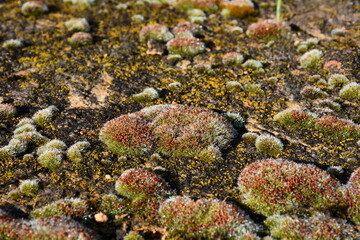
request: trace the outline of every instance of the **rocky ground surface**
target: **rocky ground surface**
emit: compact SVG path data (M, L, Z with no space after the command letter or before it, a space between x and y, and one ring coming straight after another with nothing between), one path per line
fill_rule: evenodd
M338 138L309 127L295 129L281 125L273 119L276 114L290 107L300 108L315 113L320 117L327 116L352 120L355 124L360 124L360 92L349 98L340 96L341 86L331 87L328 80L334 74L344 74L350 82L360 82L360 3L356 1L321 0L283 1L282 16L292 29L286 36L265 39L246 35L246 30L250 24L262 19L275 19L276 1L257 0L255 8L257 13L239 18L220 14L221 10L205 11L206 18L201 25L199 38L205 45L205 51L195 56L169 61L165 42L151 40L145 41L139 38L140 30L149 24L162 24L172 30L178 23L190 19L185 10L164 4L129 1L126 9L121 9L120 1L104 0L85 7L59 0L46 0L49 11L41 16L26 16L21 10L22 1L5 0L0 5L0 43L12 39L21 39L23 47L11 50L0 46L0 103L13 105L17 109L14 116L2 117L0 128L0 146L6 146L13 137L16 126L22 118L31 118L38 111L53 105L57 107L51 121L38 125L36 130L49 139L60 139L69 147L79 141L88 141L90 146L82 155L82 161L74 162L64 158L60 167L54 170L42 166L37 160L37 147L28 147L25 152L14 156L0 156L0 208L11 217L28 219L32 211L60 199L77 198L88 201L92 209L101 209L93 202L107 194L119 194L114 190L115 182L124 171L131 168L143 168L156 173L168 183L173 194L187 196L193 199L216 198L243 207L256 223L262 224L265 218L243 205L237 182L240 172L248 165L258 160L268 158L280 158L300 163L310 163L324 170L328 170L342 184L346 184L350 176L359 166L359 136ZM151 157L152 153L136 156L119 156L107 150L106 145L99 140L99 132L106 122L121 115L134 112L155 104L181 104L209 109L219 113L231 112L241 114L244 119L244 126L238 129L238 137L222 153L221 161L203 161L198 157ZM101 217L100 210L87 213L87 218L75 219L92 229L95 233L76 225L75 231L85 231L84 238L91 238L97 234L102 239L119 239L131 230L141 233L145 238L152 239L167 236L167 228L160 224L152 217L126 212ZM68 43L71 35L63 24L71 18L86 18L89 24L93 43L83 46L75 46ZM240 137L247 132L273 135L283 143L283 150L275 155L259 151L253 143L249 143ZM317 38L319 42L308 46L308 50L318 49L324 54L313 68L303 68L299 62L303 53L299 52L299 45L310 38ZM264 71L257 72L242 65L237 66L224 64L222 57L229 52L237 52L243 55L245 60L254 59L262 63ZM21 183L28 179L37 179L40 189L33 194L8 195L12 191L16 191ZM155 88L159 96L146 102L135 101L132 95L142 92L147 87ZM307 96L302 90L307 86L315 87L325 93L320 97ZM175 91L168 85L175 82L181 83L181 87ZM229 87L230 80L240 83L238 88ZM211 69L198 67L205 62L211 64ZM269 235L269 231L265 229L259 236ZM235 26L242 28L244 33L234 30ZM334 33L333 29L341 29L340 33ZM66 218L66 224L72 221Z

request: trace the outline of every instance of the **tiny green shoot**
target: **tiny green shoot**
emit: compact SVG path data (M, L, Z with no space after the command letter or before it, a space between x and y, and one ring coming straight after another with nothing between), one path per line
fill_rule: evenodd
M281 6L282 0L277 0L276 14L276 18L279 22L281 19Z

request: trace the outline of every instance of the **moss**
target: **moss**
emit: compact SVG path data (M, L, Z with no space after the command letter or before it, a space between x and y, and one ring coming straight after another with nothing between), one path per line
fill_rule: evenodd
M349 100L354 99L360 99L360 84L359 84L355 82L351 82L343 86L339 93L339 95L341 98Z
M226 54L225 54L222 59L223 64L228 65L240 66L243 62L244 61L244 57L239 53L235 52L230 52Z
M59 150L54 148L47 148L38 156L37 160L41 166L49 169L52 171L54 171L58 169L61 165L62 161L62 151Z
M153 145L153 137L149 126L147 122L143 117L132 114L128 115L124 115L107 122L101 130L100 135L100 140L104 142L107 146L109 150L119 155L141 155L152 149Z
M206 109L184 106L186 105L155 105L155 106L143 109L142 111L120 117L112 120L105 124L100 134L100 138L108 147L108 149L119 155L142 155L150 150L154 150L166 156L191 157L195 156L210 145L214 145L220 149L225 149L235 136L236 133L230 123L221 115ZM146 121L148 119L153 121Z
M282 111L275 115L273 119L281 124L285 126L288 126L295 129L298 128L303 128L308 129L314 127L317 119L316 115L310 112L304 111L300 109L294 108L289 108L287 109Z
M252 132L248 132L244 134L243 133L242 137L241 137L244 142L249 145L255 145L256 140L259 136L259 134Z
M204 43L199 40L199 39L191 37L192 38L186 37L178 37L171 39L166 45L168 50L170 54L177 55L177 54L182 56L183 57L192 57L197 55L205 51L205 47Z
M48 7L44 2L40 1L28 1L23 4L21 8L21 12L25 15L30 16L38 16L43 14L49 11Z
M352 122L351 120L341 119L331 116L324 116L316 121L315 128L330 137L338 140L342 140L350 138L359 138L360 136L360 127L359 125Z
M5 41L4 41L2 45L2 47L8 49L13 49L11 50L22 48L24 46L23 42L17 39L10 39Z
M126 240L144 240L144 239L138 232L134 231L130 231L129 233L125 235L123 239Z
M8 240L13 239L34 239L38 240L55 239L93 239L96 237L95 232L85 227L71 218L66 216L53 217L45 218L40 218L28 220L20 219L15 219L3 214L0 214L0 238Z
M59 110L54 106L49 106L48 108L42 109L38 111L33 115L32 119L36 125L43 127L44 125L45 124L51 122L53 118L54 113Z
M126 199L120 198L113 194L108 194L103 196L99 199L99 203L97 207L97 211L100 212L105 213L103 214L113 216L117 215L120 215L128 212L129 210L129 203Z
M341 88L343 86L349 83L349 79L344 75L340 74L332 74L329 78L328 80L328 84L331 89Z
M238 179L238 184L243 203L256 212L268 216L275 214L298 213L309 211L325 211L339 203L340 195L339 189L340 183L329 175L328 173L310 164L301 164L285 160L277 160L267 159L254 162L246 167L242 170Z
M31 212L31 217L34 218L52 217L55 216L69 216L74 217L87 218L89 213L88 205L87 205L86 201L77 198L73 198L67 199L65 197L65 199L61 199L53 202L43 207L39 208L36 209Z
M255 6L253 2L249 0L244 0L246 1L225 1L221 2L222 12L220 13L224 16L230 16L238 18L243 18L247 16L256 14Z
M9 104L0 104L0 119L2 120L6 120L10 119L14 117L16 113L16 109L13 105Z
M212 239L216 236L222 239L259 239L256 234L258 230L257 226L248 219L244 212L228 203L220 201L216 199L201 199L194 201L187 197L172 197L163 202L160 207L159 210L160 221L163 227L168 227L169 235L173 237L179 237L203 239Z
M323 213L315 213L308 218L301 218L296 216L280 215L275 215L270 217L266 219L265 223L270 229L271 236L278 238L285 239L352 239L356 239L360 237L359 231L358 233L353 226L342 219L337 219Z
M308 69L312 69L318 67L319 62L323 54L322 51L321 51L317 49L312 49L314 50L311 50L302 55L300 59L299 60L300 63L302 68Z
M30 124L26 124L22 125L22 126L15 129L13 133L15 134L13 135L23 134L21 133L28 132L36 132L36 127L34 125Z
M343 190L345 202L347 206L347 217L354 223L358 225L360 224L360 168L357 168L351 175L349 180L347 184L344 186Z
M23 195L23 194L20 190L14 189L16 190L12 190L8 192L7 197L11 199L16 201L16 200L20 199Z
M255 146L258 151L271 156L275 156L279 155L282 151L283 149L283 145L280 139L277 138L268 134L263 134L256 138L255 142Z
M83 160L83 156L82 155L84 151L90 147L90 143L86 141L80 141L78 142L77 142L68 148L66 153L67 157L70 161L76 162L80 162Z
M19 190L25 195L31 197L32 197L39 191L39 187L38 180L24 180L19 186Z
M149 87L150 88L145 88L141 93L135 94L131 96L131 99L137 102L151 102L159 98L159 94L157 90Z
M69 20L64 23L64 25L68 32L74 33L75 32L89 32L90 30L90 26L88 22L85 18L76 18Z
M235 81L230 81L226 82L226 90L231 93L235 92L239 92L242 88L242 86L239 82Z
M82 32L75 32L71 37L69 40L70 45L80 47L78 46L83 46L91 44L93 41L93 39L90 33Z
M149 25L142 28L139 34L139 36L140 40L145 41L152 39L160 41L168 42L170 40L174 37L173 35L166 26L158 24L154 25Z
M270 20L261 20L255 23L252 23L248 28L246 32L247 35L251 37L259 38L264 39L268 41L272 39L281 37L285 36L290 32L290 28L288 24L285 22L286 21L269 19Z
M310 86L305 86L305 87L301 89L300 94L304 97L310 99L326 98L328 97L328 94L320 89L316 87Z
M162 178L158 176L154 173L146 170L140 169L129 169L122 173L118 180L116 181L115 190L120 194L132 200L141 199L152 197L165 197L170 189L166 182Z

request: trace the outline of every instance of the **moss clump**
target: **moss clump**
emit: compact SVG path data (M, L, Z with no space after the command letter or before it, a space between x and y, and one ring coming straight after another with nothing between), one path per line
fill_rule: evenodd
M289 108L280 112L273 117L274 121L278 122L282 125L291 127L292 128L304 128L306 129L314 127L317 117L315 114L295 108Z
M244 57L239 53L235 52L230 52L226 54L225 54L222 59L223 64L228 65L240 66L243 62L244 61Z
M253 132L250 132L243 134L242 137L241 137L244 142L249 145L254 145L256 141L256 140L259 136L259 134Z
M328 173L310 164L301 164L285 160L279 160L267 159L254 162L243 169L238 179L238 184L243 203L256 212L268 216L275 214L298 213L305 211L326 210L339 203L340 194L338 190L340 183L329 175Z
M251 0L247 0L243 1L244 0L239 0L231 1L227 0L221 2L221 6L222 10L221 14L224 16L228 17L229 16L238 18L242 18L247 16L256 14L255 6L253 2Z
M153 148L154 140L150 127L146 119L142 116L138 114L127 114L129 115L124 115L107 122L101 130L100 135L100 140L104 142L107 146L109 150L119 155L141 155L147 152Z
M349 83L350 83L350 81L345 75L341 74L332 74L328 79L327 84L329 89L333 90L336 89L341 89L341 88Z
M86 141L81 141L77 142L68 148L66 153L67 157L70 161L77 162L81 162L83 159L82 153L87 149L90 147L90 143Z
M58 109L54 106L49 106L48 108L42 109L38 111L33 115L32 119L36 125L43 127L46 123L50 123L52 121L54 113L58 111Z
M143 169L129 169L122 173L122 174L116 182L115 186L115 190L120 194L125 197L131 200L130 207L132 212L137 215L141 215L152 218L156 216L159 205L162 200L170 194L170 189L167 183L160 177L154 173Z
M258 151L271 156L276 156L281 153L283 149L283 145L280 139L277 138L268 134L263 134L256 138L255 142L255 146Z
M300 63L302 68L308 69L312 69L317 67L321 58L323 54L322 51L321 51L317 49L312 49L314 50L311 50L302 55L300 59L299 60Z
M265 224L269 227L270 231L272 237L283 239L330 239L334 240L339 239L359 239L360 235L351 224L347 223L346 220L334 218L330 216L323 213L315 213L308 218L301 218L296 216L282 215L275 215L270 217L266 219Z
M329 77L328 82L328 84L331 89L335 89L340 88L345 85L349 83L350 82L348 78L345 75L341 74L333 74Z
M0 104L0 120L6 120L10 119L14 117L16 113L16 109L13 105L9 104Z
M125 235L123 239L126 240L144 240L144 239L138 232L134 231L130 231L129 233Z
M360 99L360 84L359 84L355 82L352 82L347 84L340 90L339 95L340 97L347 100L354 99Z
M248 219L244 212L225 202L214 199L201 199L194 201L187 197L172 197L162 203L159 209L159 215L162 226L167 227L170 236L175 237L193 238L200 239L214 239L215 236L222 239L260 239L255 235L258 230L256 225Z
M328 97L328 94L320 89L316 87L312 86L305 86L305 87L301 89L300 94L305 98L310 99L314 100L312 99L324 98Z
M246 32L247 35L252 37L259 38L267 40L271 40L272 39L286 36L290 31L291 30L288 24L284 21L280 20L269 19L267 20L261 20L255 23L251 24L248 28Z
M30 16L38 16L43 14L49 11L48 7L44 2L40 1L28 1L23 4L21 8L21 12L25 15Z
M157 142L157 148L156 150L165 155L170 156L168 155L183 157L194 157L210 145L212 145L221 149L225 149L234 137L236 133L230 124L220 115L209 110L195 107L189 107L182 105L175 105L175 106L160 114L152 121L152 129L155 139Z
M69 199L61 199L51 203L41 208L36 209L31 212L31 217L35 218L39 218L57 216L62 216L64 215L74 217L87 218L89 214L89 208L86 202L86 201L76 198L71 198Z
M149 25L142 28L139 35L140 40L146 41L151 39L160 41L167 42L173 38L174 37L173 35L166 26L158 24L154 25Z
M47 148L38 156L37 160L41 166L49 169L52 171L54 171L58 169L61 165L63 152L59 150L54 148Z
M19 190L15 189L10 191L9 191L7 195L7 197L13 200L17 200L23 196L23 193Z
M191 157L195 157L202 151L212 145L219 148L221 150L227 148L229 144L235 136L236 132L230 123L221 115L206 109L195 107L190 107L183 105L156 105L132 114L128 114L112 120L105 124L100 133L100 138L108 147L108 149L119 155L142 155L150 150L154 150L166 156Z
M133 200L148 198L153 197L164 197L168 194L170 189L167 183L160 177L156 174L152 172L142 169L129 169L122 173L118 180L116 181L115 188L116 191L123 196Z
M202 29L201 25L188 22L181 22L171 30L174 33L175 37L194 37L200 35Z
M235 92L239 92L242 88L242 86L239 82L235 81L230 81L226 82L226 90L231 93Z
M342 119L331 116L324 116L316 121L315 128L330 137L340 140L348 139L349 138L359 138L360 136L360 125L356 124L350 120Z
M75 46L83 46L91 44L93 40L91 34L90 34L86 32L77 32L73 34L69 40L70 45Z
M39 187L38 180L24 180L19 186L19 190L25 195L31 197L32 197L39 191Z
M210 0L206 1L200 0L190 0L192 1L186 0L176 0L168 2L174 7L180 10L186 10L197 9L205 11L213 11L218 9L218 1L216 0Z
M4 41L2 45L2 47L8 49L12 49L12 50L21 48L25 45L20 40L16 39L10 39L5 41Z
M198 39L196 38L190 37L178 37L171 39L166 45L168 50L170 54L175 55L179 55L183 57L192 57L197 55L205 51L205 44Z
M106 215L112 215L110 216L120 215L125 213L128 212L129 208L129 203L126 199L120 198L113 194L108 194L103 196L99 199L99 203L97 207L97 211L100 212L104 213Z
M45 218L38 218L29 220L19 219L15 219L8 216L0 213L0 239L34 239L38 240L55 239L96 239L95 232L85 227L68 216L61 216Z
M75 32L89 32L90 30L90 26L88 22L85 18L74 18L76 19L72 19L65 22L64 25L68 32L74 33Z
M131 99L137 102L150 102L155 100L159 98L159 94L157 90L153 88L149 87L150 88L145 88L141 93L135 94L131 96Z
M344 187L344 194L345 200L347 207L347 217L354 223L358 225L360 224L360 168L357 168L352 174L348 182Z

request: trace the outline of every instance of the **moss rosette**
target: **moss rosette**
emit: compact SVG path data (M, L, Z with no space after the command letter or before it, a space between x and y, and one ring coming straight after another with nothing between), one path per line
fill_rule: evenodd
M280 139L277 138L268 134L263 134L256 138L255 142L255 146L258 151L271 156L276 156L281 153L283 149L283 145Z
M57 216L62 216L64 215L74 217L78 217L83 218L88 216L89 214L89 208L85 200L84 200L77 198L69 198L71 199L64 198L66 199L61 199L53 202L43 207L39 208L36 209L31 212L31 217L34 218L39 218Z
M154 142L150 127L149 128L148 122L143 116L139 116L139 114L127 114L114 119L107 122L101 130L100 135L100 140L106 144L109 150L119 155L128 155L132 156L137 155L141 155L147 152L148 150L153 148L153 142Z
M287 35L290 31L291 30L288 24L284 21L280 20L269 19L267 20L262 20L252 24L249 26L246 32L247 35L255 38L259 38L269 40L275 38L283 37Z
M28 220L12 218L4 214L0 214L0 239L4 239L8 240L13 239L23 240L28 239L40 240L55 239L59 240L62 239L77 239L86 240L97 239L94 231L87 228L82 225L68 216L60 216L45 218L40 218Z
M121 195L132 200L136 200L154 197L165 197L170 189L168 185L161 177L154 173L143 169L129 169L123 172L116 182L115 186L115 190Z
M142 28L139 34L139 36L140 40L145 41L149 40L151 39L160 41L167 42L173 38L174 37L173 35L165 25L156 24L154 25L149 25Z
M220 1L218 0L173 0L168 2L174 7L180 10L199 9L205 11L214 11L218 9L218 6Z
M205 44L198 39L197 38L189 37L178 37L171 39L166 45L168 50L170 54L175 55L179 55L183 57L192 57L197 55L205 51Z
M275 214L298 213L304 211L326 211L330 208L339 203L340 193L339 191L340 183L329 175L328 173L310 164L301 164L285 160L264 159L253 163L243 169L238 179L238 185L243 203L256 212L268 216Z
M116 195L112 194L108 194L103 196L99 199L99 202L96 210L105 214L106 215L113 215L111 216L120 215L126 213L128 210L129 205L129 201L125 199L117 197Z
M296 108L289 108L280 112L273 117L274 121L278 122L282 125L297 129L300 128L310 128L314 127L317 117L316 115L310 112L306 111Z
M356 124L350 120L337 118L332 116L325 116L319 119L318 119L315 125L315 128L325 134L333 138L335 138L339 140L342 140L350 138L360 138L360 125Z
M179 237L199 239L259 239L256 235L258 228L255 224L248 219L244 212L230 204L216 199L200 199L196 201L193 200L188 197L178 196L167 199L161 204L159 210L159 218L162 225L163 226L168 228L169 235L173 237Z
M307 69L313 69L317 67L320 60L323 55L323 52L317 49L312 49L314 50L311 50L302 55L300 59L299 60L300 63L302 68Z
M107 145L109 150L119 155L125 155L140 156L152 150L167 156L182 157L195 157L210 146L214 146L222 150L227 148L236 135L236 131L227 119L219 114L210 110L201 108L175 104L173 105L165 104L152 106L135 113L121 116L106 123L100 133L100 140Z
M356 231L352 225L343 219L337 219L323 213L315 213L308 218L294 216L284 215L275 215L270 217L265 220L265 225L269 226L270 232L272 237L283 239L326 239L330 240L345 239L359 239L360 235L358 231Z
M360 168L357 168L351 175L351 176L348 182L345 186L344 189L344 193L345 201L347 205L347 215L350 220L354 223L358 225L360 225Z
M170 108L156 117L151 124L151 127L156 141L157 151L167 156L186 157L193 157L199 154L203 150L211 145L217 147L221 150L226 148L236 135L236 132L223 116L221 115L206 109L195 107L190 107L182 105L177 105L176 108Z

